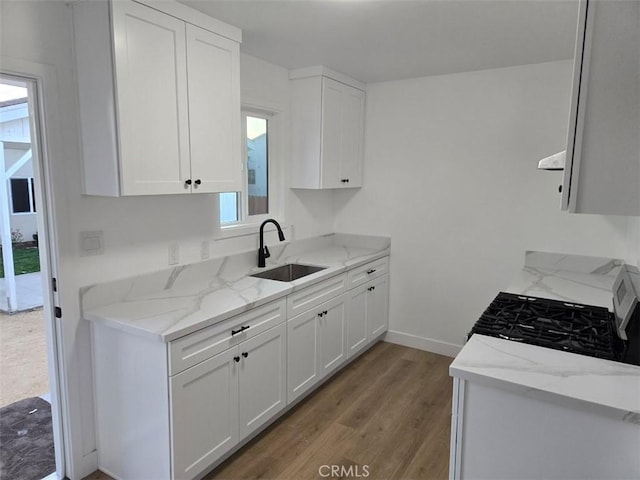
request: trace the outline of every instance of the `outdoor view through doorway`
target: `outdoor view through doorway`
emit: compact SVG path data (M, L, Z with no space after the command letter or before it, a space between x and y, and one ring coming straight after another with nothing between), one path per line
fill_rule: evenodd
M26 82L7 77L0 77L0 190L0 247L2 251L0 258L0 436L0 478L25 479L39 479L56 471L55 461L47 357L47 344L43 311L43 285L41 276L38 234L38 211L35 176L38 163L32 145L32 121L30 114L28 90Z

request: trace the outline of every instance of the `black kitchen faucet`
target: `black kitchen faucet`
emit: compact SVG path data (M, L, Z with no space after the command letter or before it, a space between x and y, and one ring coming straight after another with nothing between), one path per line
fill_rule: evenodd
M270 257L270 253L266 245L264 245L264 226L268 223L273 223L276 227L278 232L279 240L284 242L285 238L283 231L280 226L276 220L272 219L268 219L261 223L259 234L260 240L260 244L258 254L258 267L265 267L265 259Z

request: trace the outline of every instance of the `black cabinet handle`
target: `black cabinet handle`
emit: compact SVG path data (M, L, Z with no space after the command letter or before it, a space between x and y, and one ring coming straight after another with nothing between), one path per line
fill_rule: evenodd
M192 180L191 179L187 179L186 181L185 179L185 186L190 186L192 184Z
M562 185L559 185L558 190L559 193L562 193Z
M242 352L242 356L245 358L249 357L248 356L248 352Z
M348 178L344 178L340 180L342 181L340 182L345 183L349 183L349 179Z
M236 363L238 363L240 361L240 357L238 356L234 356L233 358Z
M370 287L366 290L371 291L375 290L375 286L372 286Z
M371 269L366 272L367 274L371 274L376 272L376 269Z
M323 312L324 315L327 315L328 313L327 309L326 311L325 309Z
M237 330L233 330L231 331L231 335L233 336L242 332L250 328L250 326L242 326L241 328Z
M196 186L200 185L202 183L201 179L196 179L194 183L195 183Z
M324 312L319 312L317 315L318 317L322 317L324 316Z

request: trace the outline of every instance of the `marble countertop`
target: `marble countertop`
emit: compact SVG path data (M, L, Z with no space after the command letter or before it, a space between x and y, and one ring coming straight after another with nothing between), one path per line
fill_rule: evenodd
M293 242L270 245L271 254L265 269L256 268L256 251L245 252L190 265L186 265L138 276L86 287L80 291L83 318L90 321L101 322L111 327L167 342L171 341L341 273L347 270L388 255L390 251L390 238L384 237L332 234ZM284 264L293 262L327 267L321 271L291 282L282 282L251 277L250 274Z
M469 340L450 366L450 375L463 379L511 391L524 396L554 401L567 401L573 404L577 401L588 407L603 409L623 421L640 425L640 367L620 363L481 335L475 333Z
M517 273L505 291L511 293L603 307L613 311L613 301L612 286L623 264L620 260L604 258L528 251L525 255L525 264L522 270Z
M515 392L524 395L553 401L568 402L573 406L580 405L613 415L623 421L640 424L640 367L482 335L475 334L467 342L450 366L450 374L456 377ZM623 264L621 260L540 252L526 252L524 265L505 292L605 307L612 310L612 286Z

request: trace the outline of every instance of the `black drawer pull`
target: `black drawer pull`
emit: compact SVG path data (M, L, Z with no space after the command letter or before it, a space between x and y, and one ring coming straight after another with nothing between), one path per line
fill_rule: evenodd
M245 359L246 358L248 357L248 352L243 352L242 355Z
M372 286L370 287L366 290L371 291L375 290L375 286Z
M242 332L250 328L250 326L242 326L241 328L237 330L233 330L231 331L231 335L233 336Z
M371 274L376 272L376 269L371 269L366 272L367 274Z
M234 356L233 359L237 364L240 360L240 357L238 356Z

